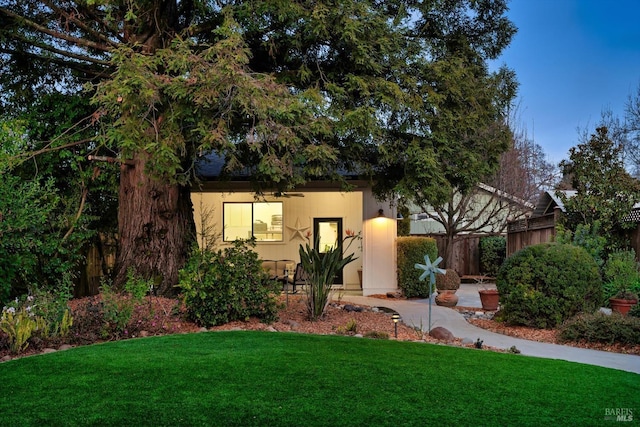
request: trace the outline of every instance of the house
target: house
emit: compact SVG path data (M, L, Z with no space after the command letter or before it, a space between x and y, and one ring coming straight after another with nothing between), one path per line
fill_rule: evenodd
M346 192L337 183L326 181L312 181L285 194L267 194L257 197L251 190L247 177L239 176L229 181L218 180L223 162L214 158L199 165L200 186L191 190L196 226L199 232L205 227L213 227L215 233L219 234L219 242L224 245L236 240L255 237L256 245L255 250L261 259L299 263L299 247L308 243L317 244L320 251L335 244L336 240L343 240L348 230L361 234L362 240L355 240L345 253L353 252L358 259L345 267L343 273L336 278L335 286L347 290L362 290L363 296L397 291L396 262L396 238L397 234L396 211L390 202L381 202L374 197L370 185L354 176L344 175L353 188ZM359 269L363 278L360 286Z
M453 247L450 260L446 268L454 269L461 275L475 276L481 274L480 267L479 241L481 237L495 235L505 235L508 222L518 218L524 218L530 215L534 207L531 203L483 183L479 183L474 191L465 196L456 193L451 201L440 211L428 206L426 210L414 205L409 207L411 215L410 231L411 235L426 235L436 239L439 253L443 255L446 251L447 239L453 236Z

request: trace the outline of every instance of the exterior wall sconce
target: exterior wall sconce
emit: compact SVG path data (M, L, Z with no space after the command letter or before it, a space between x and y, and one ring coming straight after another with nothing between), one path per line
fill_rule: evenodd
M378 211L377 218L383 218L385 217L383 209L379 209Z
M400 315L396 313L392 315L392 319L394 323L394 329L395 337L397 340L398 334L398 329L397 331L398 322L400 319Z

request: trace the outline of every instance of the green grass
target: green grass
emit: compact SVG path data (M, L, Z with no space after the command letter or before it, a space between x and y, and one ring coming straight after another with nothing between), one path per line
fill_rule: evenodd
M18 359L0 365L0 417L3 426L143 425L162 426L388 426L467 425L480 426L611 425L616 423L605 420L605 408L632 408L634 419L640 418L640 375L568 362L436 345L287 333L245 332L216 332L137 339L77 348L63 352Z

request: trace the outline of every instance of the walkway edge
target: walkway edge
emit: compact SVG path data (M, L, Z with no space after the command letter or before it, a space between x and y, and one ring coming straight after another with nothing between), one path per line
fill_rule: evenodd
M455 310L433 305L431 313L432 327L442 326L451 331L454 336L461 339L468 338L474 341L479 338L483 341L485 345L502 349L508 349L514 346L520 351L521 355L561 360L610 368L640 374L640 356L616 353L572 347L564 345L536 342L508 336L492 332L472 325L466 321L462 315ZM410 301L397 299L383 299L359 296L343 295L340 301L361 305L375 307L384 307L398 312L404 324L411 327L421 327L423 331L428 331L429 304L427 300Z

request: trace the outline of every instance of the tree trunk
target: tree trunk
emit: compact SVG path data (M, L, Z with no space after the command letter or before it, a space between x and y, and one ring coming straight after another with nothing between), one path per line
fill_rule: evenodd
M192 244L195 240L195 226L189 188L175 184L166 184L151 178L145 173L146 154L141 153L134 160L133 165L122 164L120 181L118 225L119 233L119 246L116 265L115 285L121 288L126 282L128 270L132 269L136 275L154 281L154 294L168 296L175 295L179 269L183 267Z

